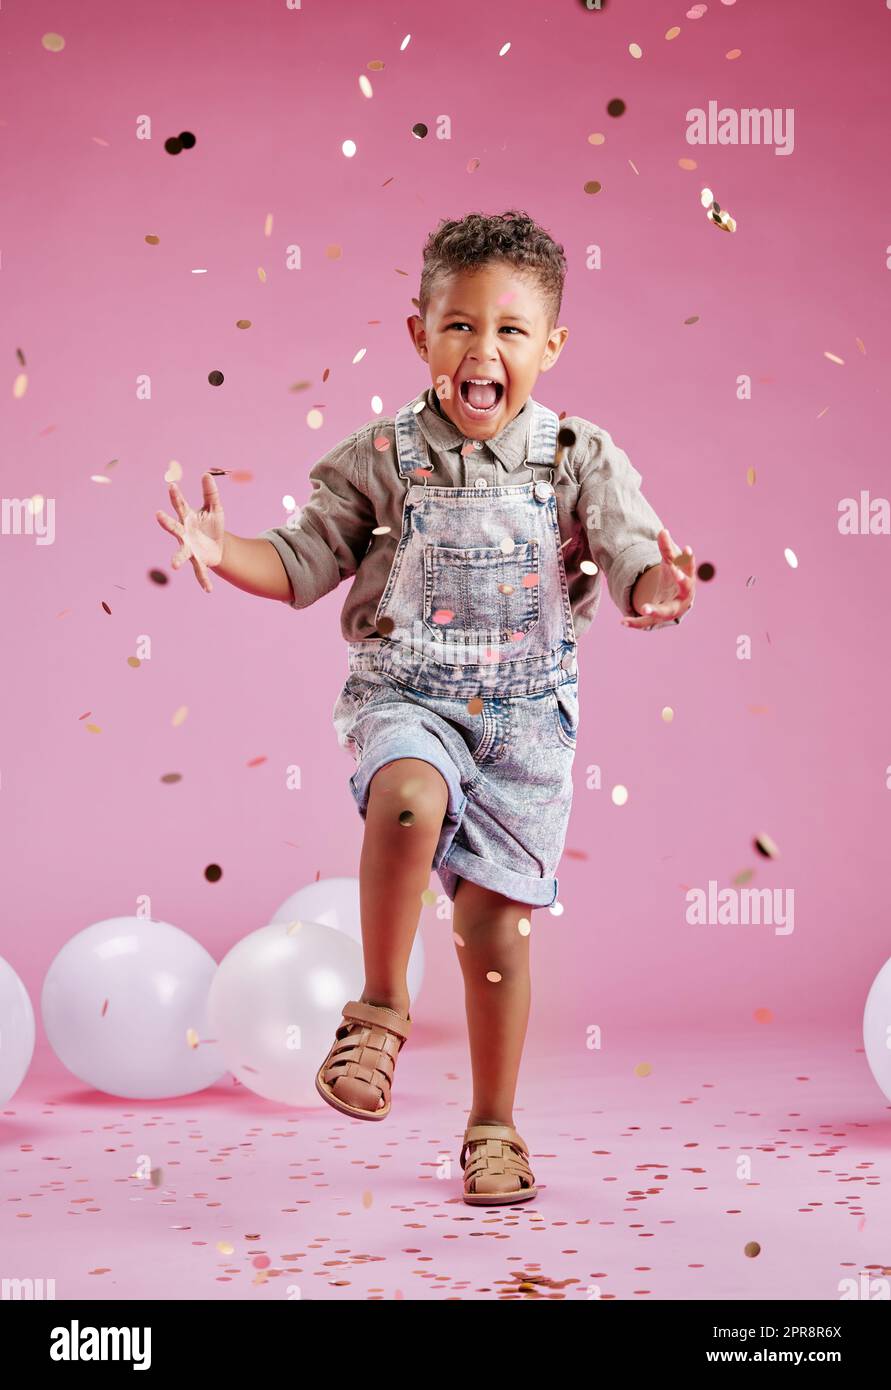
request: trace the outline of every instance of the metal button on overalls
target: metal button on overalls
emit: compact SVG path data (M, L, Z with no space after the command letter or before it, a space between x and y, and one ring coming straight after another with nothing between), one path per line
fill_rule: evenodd
M544 480L538 480L534 485L533 492L537 501L546 502L552 494L554 490L552 484Z

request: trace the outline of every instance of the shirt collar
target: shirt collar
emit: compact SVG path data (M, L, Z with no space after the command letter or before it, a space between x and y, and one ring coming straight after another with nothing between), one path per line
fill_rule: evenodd
M520 411L496 436L484 444L509 472L525 464L527 432L532 403L529 397ZM420 412L417 417L421 430L429 444L438 452L460 449L467 440L456 425L442 412L435 388L431 386L425 393L426 409Z

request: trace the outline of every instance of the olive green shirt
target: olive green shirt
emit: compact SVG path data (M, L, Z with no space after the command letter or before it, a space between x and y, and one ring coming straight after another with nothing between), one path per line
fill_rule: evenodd
M553 482L576 639L590 626L601 601L601 576L605 574L611 598L623 615L638 616L629 601L634 584L643 571L662 560L656 537L663 524L640 490L642 478L607 432L581 417L565 417L560 423L577 437L554 469L524 467L529 401L499 434L484 443L469 441L442 411L433 386L424 393L425 407L416 417L429 447L430 485L451 487L509 486L547 477ZM361 426L322 458L310 469L311 497L283 525L260 533L276 547L290 579L293 608L306 608L354 575L341 615L341 633L348 642L376 637L375 616L401 534L403 505L408 487L422 479L400 477L397 465L394 417L380 417ZM598 572L590 575L579 568L582 561L593 560ZM375 527L389 527L385 534L371 535ZM673 625L662 621L648 631Z

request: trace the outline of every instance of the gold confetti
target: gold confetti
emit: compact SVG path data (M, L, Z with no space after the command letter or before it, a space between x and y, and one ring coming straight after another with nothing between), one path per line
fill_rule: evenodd
M20 400L26 393L28 382L27 374L21 372L15 379L13 385L13 397Z
M302 922L298 919L288 924L288 926L285 934L290 936L295 934L302 926Z
M605 135L598 132L596 132L588 135L588 142L596 146L602 145L605 141Z
M496 983L502 981L502 975L498 972L493 970L486 973L486 978L488 981Z
M466 709L469 714L476 715L482 712L483 708L483 700L478 696L472 698L467 702Z
M93 724L86 724L84 726L87 731L97 734L101 732L101 727Z
M378 71L383 69L385 65L382 60L370 60L367 65L368 69L371 70Z
M746 475L746 481L749 486L753 486L756 479L756 469L751 465L747 470Z
M672 723L674 716L674 712L671 707L665 706L661 712L661 717L664 723Z
M261 267L258 267L258 277L262 283L266 283L267 277L265 270Z
M198 1033L193 1028L188 1028L186 1035L186 1041L189 1046L194 1049L198 1047L200 1040Z
M779 858L779 851L776 845L768 835L761 833L755 837L753 842L756 848L764 857L771 858Z
M156 235L152 234L148 234L144 238L147 244L152 245L158 245L160 242L160 237Z
M634 1074L640 1077L644 1077L650 1075L652 1071L652 1067L651 1064L645 1063L640 1063L634 1067Z
M244 319L240 319L236 321L236 327L241 330L249 329L252 325L250 320Z
M665 39L669 41L673 40L680 34L681 30L679 26L673 26L665 33Z
M588 194L596 194L600 192L602 188L601 182L594 180L591 181L587 181L584 185L584 191Z
M174 727L177 727L185 721L188 715L188 707L184 705L179 707L172 716L171 723Z
M629 43L629 52L632 57L639 60L642 56L642 48L635 42Z
M367 1209L371 1207L373 1203L373 1194L368 1189L362 1193L362 1204L365 1209Z
M234 1253L234 1248L232 1244L227 1241L219 1241L216 1245L217 1250L224 1255L230 1255Z
M48 52L60 52L65 46L65 39L59 34L52 32L48 32L42 36L42 45Z
M761 1247L759 1243L753 1241L746 1244L744 1248L744 1253L747 1257L752 1258L757 1257L761 1250Z
M182 780L182 774L176 773L168 773L162 775L160 779L162 783L172 784Z
M824 351L824 356L829 360L839 365L844 365L844 359L828 351Z
M424 906L430 906L435 904L437 899L437 895L435 891L431 889L424 889L421 894L421 901Z
M132 667L137 668L141 666L141 662L140 659L134 656L127 657L127 663Z
M683 157L678 160L679 167L684 170L690 171L695 170L698 166L696 161L690 158Z
M270 211L266 216L264 223L264 235L268 238L271 234L273 227L273 215Z
M342 257L342 247L338 244L332 244L325 247L325 254L328 259L336 260Z

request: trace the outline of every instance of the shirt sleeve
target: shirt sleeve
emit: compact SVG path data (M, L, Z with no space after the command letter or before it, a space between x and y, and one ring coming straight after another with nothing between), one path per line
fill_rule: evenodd
M265 530L258 538L268 539L276 548L284 564L292 589L291 607L301 609L308 607L336 587L343 579L354 575L367 549L376 520L373 505L365 489L367 462L363 450L368 429L362 429L341 442L313 466L308 476L312 491L308 500L283 526Z
M638 578L644 571L663 560L657 539L663 523L640 489L642 478L624 451L617 446L607 431L598 429L592 433L586 455L576 468L579 485L577 516L586 534L592 558L606 577L611 598L622 614L631 617L639 616L631 603L631 594ZM646 631L674 625L684 619L658 623Z

